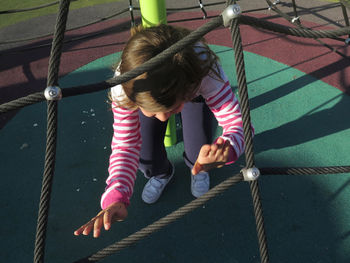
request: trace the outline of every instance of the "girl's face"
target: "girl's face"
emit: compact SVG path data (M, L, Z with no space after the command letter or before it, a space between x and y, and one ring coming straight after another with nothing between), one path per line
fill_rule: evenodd
M154 117L163 122L164 122L169 119L171 115L181 112L184 106L184 103L181 103L181 104L177 106L173 109L169 111L165 112L153 112L147 111L144 109L140 107L141 112L147 117Z

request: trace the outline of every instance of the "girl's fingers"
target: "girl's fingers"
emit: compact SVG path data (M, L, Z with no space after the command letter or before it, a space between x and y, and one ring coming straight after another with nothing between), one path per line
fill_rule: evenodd
M224 148L222 144L220 145L218 145L218 150L217 150L215 155L215 159L220 161L221 157L222 157Z
M94 229L93 234L94 238L97 238L100 234L101 229L103 224L103 218L104 217L100 216L96 218L94 223L93 226Z
M108 231L111 227L112 221L116 221L112 218L115 216L119 216L118 212L121 207L119 203L118 209L109 208L98 213L98 215L90 220L90 221L73 232L77 236L81 234L85 235L89 235L92 230L93 230L93 235L95 238L99 237L101 232L101 228L104 227L106 231L107 229ZM120 218L120 220L124 219L126 216L125 214L124 218Z
M221 167L227 162L229 155L229 150L230 144L229 140L225 140L222 138L218 138L218 139L215 144L207 145L203 145L201 149L197 160L195 164L192 169L192 174L196 175L198 173L202 170L208 170L217 167Z
M83 232L81 233L84 235L89 235L89 234L93 228L93 221L91 221L85 225L84 228Z
M217 149L217 145L213 144L210 146L210 150L209 153L207 157L208 157L208 160L206 161L212 162L215 158Z
M207 157L210 151L211 147L210 145L203 145L201 148L199 156L202 157Z
M224 143L224 139L220 137L219 137L216 142L216 144L220 145Z
M82 233L85 227L85 226L86 225L82 226L78 229L74 231L74 235L78 236L79 235Z
M103 218L104 226L105 230L109 230L111 226L112 214L110 211L110 210L107 209L103 216Z
M195 175L199 173L202 169L202 165L198 162L196 162L193 167L191 172L192 172L193 175Z

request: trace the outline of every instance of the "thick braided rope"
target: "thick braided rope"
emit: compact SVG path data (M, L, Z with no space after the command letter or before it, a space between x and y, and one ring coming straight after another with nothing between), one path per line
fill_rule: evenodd
M231 24L231 34L235 56L236 73L237 77L238 87L240 98L240 103L241 107L245 141L246 168L250 168L254 166L254 157L252 133L250 115L250 111L248 94L246 81L245 68L242 44L239 27L239 23L238 19L234 19ZM260 201L260 197L258 183L257 181L249 182L252 197L255 216L257 233L258 237L260 254L261 258L261 262L265 263L269 261L267 243L264 225L262 206Z
M325 174L331 174L346 173L350 173L350 166L332 166L328 167L277 167L271 167L259 168L261 174L266 175L304 175Z
M69 10L70 0L61 0L60 8L59 11L56 23L55 32L53 41L51 51L49 62L49 70L48 75L47 86L51 86L58 85L58 75L59 71L60 59L62 51L64 37L66 26L67 19Z
M242 174L237 174L227 179L211 189L205 194L173 212L155 222L127 237L118 242L107 247L92 255L79 260L74 262L79 263L95 261L98 261L117 252L134 244L138 241L148 236L152 233L158 230L180 218L197 208L201 206L209 200L236 184L244 180Z
M29 105L44 101L45 99L44 93L42 92L38 92L29 95L25 97L22 97L18 99L5 103L1 104L0 107L0 114L5 113L9 111L15 110L26 106Z
M41 193L37 224L37 228L34 252L34 263L44 262L45 246L46 234L50 202L51 191L54 173L57 138L57 101L48 101L47 106L47 134L46 147L45 162ZM58 84L58 74L60 61L60 57L62 52L63 41L68 14L69 10L70 0L61 0L59 8L59 13L57 17L54 39L50 57L49 66L47 85L52 86Z
M240 23L250 25L255 27L264 29L293 36L309 38L334 38L340 36L346 35L350 33L350 27L344 27L339 29L331 30L314 30L302 28L294 28L286 26L279 24L277 24L264 20L249 16L242 15L239 19Z
M50 204L50 199L52 186L53 176L55 165L56 142L57 120L57 102L53 101L49 101L47 107L48 105L47 114L47 119L48 123L46 148L45 161L44 174L43 176L41 193L39 205L39 210L38 214L35 244L34 253L34 263L44 262L45 247L46 233L47 228L48 216Z

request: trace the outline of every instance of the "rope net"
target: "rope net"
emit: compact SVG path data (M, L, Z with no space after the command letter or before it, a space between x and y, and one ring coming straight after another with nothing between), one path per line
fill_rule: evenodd
M115 85L123 83L159 66L166 60L187 46L194 43L209 32L223 25L226 18L223 12L222 15L215 17L172 46L140 66L117 77L95 84L65 88L57 99L47 101L47 138L44 170L38 216L34 255L34 262L44 262L45 242L48 219L51 190L54 174L57 137L57 123L58 99L73 96L95 92L108 89ZM254 159L253 140L252 136L248 90L246 80L243 51L239 24L245 24L267 30L294 36L308 38L313 38L320 42L319 38L331 38L335 39L350 33L350 25L334 30L313 30L303 27L298 19L295 1L293 3L294 19L278 9L279 1L273 2L266 0L269 8L298 27L289 27L245 15L240 15L234 18L230 18L230 27L235 59L235 63L245 139L245 147L246 169L255 168ZM242 181L246 180L242 172L227 179L211 189L205 194L166 216L131 235L95 253L74 262L85 262L98 261L131 245L189 213L228 188ZM69 10L70 0L60 0L59 8L52 45L47 78L47 87L58 86L58 77L60 61L66 28L67 18ZM248 180L252 196L260 254L261 262L269 262L268 249L264 223L262 205L260 199L258 180ZM260 168L260 174L265 175L297 175L320 174L350 173L350 166L332 166L330 167L280 167ZM48 90L44 90L0 105L0 114L19 109L46 100L45 94ZM130 11L131 25L135 25L133 10L140 10L132 5L132 0L128 8L107 18ZM5 13L23 12L57 4L57 1L46 5L28 9L2 11L0 14ZM340 0L344 18L348 18L346 11L350 5L348 0ZM204 4L199 0L200 8L204 15L203 18L207 18ZM198 7L176 8L167 11L175 11L199 8ZM3 42L1 44L29 40L29 39ZM230 7L234 1L227 1L226 6ZM82 26L100 22L99 20ZM221 4L226 2L220 2L209 5Z

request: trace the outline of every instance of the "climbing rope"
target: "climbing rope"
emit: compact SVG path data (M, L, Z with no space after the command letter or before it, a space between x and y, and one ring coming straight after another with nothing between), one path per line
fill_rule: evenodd
M350 28L346 27L336 30L314 30L302 28L293 28L273 23L252 17L246 16L225 17L225 14L214 18L169 48L135 69L119 76L96 84L67 88L61 91L58 87L58 75L64 37L70 1L66 0L61 0L56 25L50 58L47 85L47 89L13 101L0 105L0 114L42 101L47 99L47 134L45 162L41 194L39 206L37 229L34 253L34 262L44 262L44 256L46 232L52 183L54 174L57 130L57 122L58 100L62 97L66 97L94 92L106 89L134 78L143 73L159 66L167 59L187 46L196 42L207 33L222 25L230 26L233 46L235 53L235 61L245 140L245 149L246 167L241 172L229 178L213 188L204 195L124 239L76 262L86 262L97 261L133 244L190 212L233 185L244 180L249 181L255 216L261 261L265 263L269 261L268 251L261 203L257 178L259 172L264 175L271 174L322 174L345 173L350 172L350 166L318 167L297 167L283 168L275 167L255 169L254 164L254 158L253 141L250 117L249 99L246 80L242 43L240 34L239 23L246 24L289 35L311 38L331 38L349 34ZM276 9L270 1L265 0L273 6L270 8ZM247 172L254 176L246 177ZM206 14L203 6L201 6L204 14ZM198 2L202 5L202 0ZM134 8L129 7L130 11Z
M253 134L251 126L250 110L249 103L248 90L246 81L244 57L240 31L239 26L239 19L233 19L231 25L231 34L235 58L236 71L240 101L245 141L245 150L246 168L250 168L254 167ZM258 181L254 180L249 182L252 197L256 223L261 261L265 263L269 261L266 237L264 226L263 214L259 191Z
M350 166L331 166L329 167L297 167L299 168L293 167L287 167L283 168L275 167L269 167L261 168L259 169L262 175L305 175L326 174L348 173L350 172Z
M55 161L57 138L57 118L58 104L56 100L48 100L47 105L47 135L46 144L45 163L39 207L34 253L34 263L44 262L45 243L48 218L50 203L50 199L55 167ZM57 16L55 32L50 56L48 72L47 87L58 86L58 77L61 53L62 53L63 42L67 19L69 10L70 0L64 0L60 2L58 16Z

